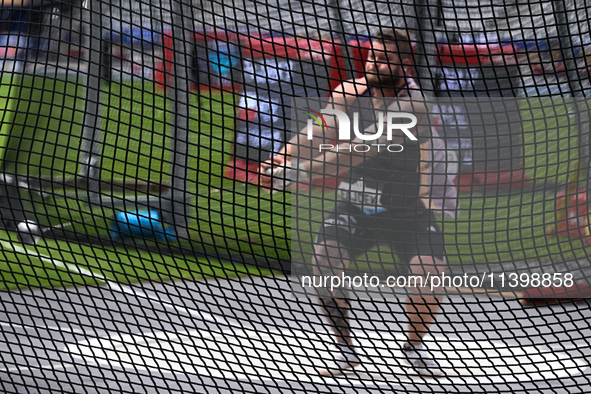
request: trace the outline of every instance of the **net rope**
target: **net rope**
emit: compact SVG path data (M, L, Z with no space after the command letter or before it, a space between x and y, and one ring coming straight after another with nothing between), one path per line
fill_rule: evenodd
M589 96L591 92L591 9L586 0L529 1L489 0L303 1L8 0L2 3L0 35L0 391L8 393L152 392L163 393L410 393L465 392L558 393L591 392L589 361L591 354L589 178ZM408 32L408 49L396 38L402 84L383 103L375 97L393 86L369 80L368 60L391 42L377 37L393 27ZM394 119L412 114L420 125L402 139L389 138L375 160L368 134L396 123L384 109L378 122L376 108L404 108L407 94L412 106ZM261 163L280 155L288 145L292 149L291 163L276 165L282 172L261 173ZM341 108L353 125L342 132L343 119L325 109ZM314 145L316 165L307 162L305 144ZM338 106L343 92L356 103ZM403 156L386 149L402 146ZM337 131L354 135L348 142ZM327 164L334 155L337 171Z

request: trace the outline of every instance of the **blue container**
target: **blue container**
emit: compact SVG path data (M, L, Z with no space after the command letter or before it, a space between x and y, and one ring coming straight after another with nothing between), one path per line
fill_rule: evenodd
M117 212L112 224L110 233L112 238L115 239L130 237L153 238L157 240L176 240L174 232L171 228L166 229L160 219L160 214L155 210L140 210L142 211L121 212Z

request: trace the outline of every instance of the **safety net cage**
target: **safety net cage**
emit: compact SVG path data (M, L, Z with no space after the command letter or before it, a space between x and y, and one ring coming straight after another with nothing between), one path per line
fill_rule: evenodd
M589 208L589 101L591 94L591 5L585 0L415 0L268 0L167 0L8 0L1 3L0 40L0 393L483 393L591 393L591 218Z

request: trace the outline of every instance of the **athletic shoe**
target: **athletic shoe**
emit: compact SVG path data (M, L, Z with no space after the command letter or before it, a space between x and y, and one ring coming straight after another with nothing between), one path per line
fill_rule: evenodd
M17 226L17 237L20 242L27 245L34 245L40 240L41 236L41 231L39 227L35 222L31 220L26 220L28 221L20 222Z
M349 371L361 364L361 360L355 348L347 346L348 345L336 344L340 354L336 357L334 362L334 366L324 369L319 370L319 374L322 376L331 377L335 377L340 376Z
M405 346L401 349L406 358L408 363L421 375L425 376L438 377L444 376L443 372L432 358L428 350L424 346L423 344L415 344L408 348Z

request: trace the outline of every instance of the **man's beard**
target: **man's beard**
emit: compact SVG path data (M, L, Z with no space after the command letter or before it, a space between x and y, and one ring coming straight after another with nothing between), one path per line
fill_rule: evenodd
M370 70L365 72L366 80L368 85L386 87L392 87L396 86L396 82L399 79L392 75L381 74L377 74L374 70Z

